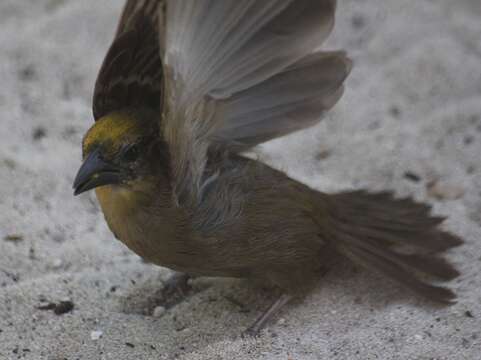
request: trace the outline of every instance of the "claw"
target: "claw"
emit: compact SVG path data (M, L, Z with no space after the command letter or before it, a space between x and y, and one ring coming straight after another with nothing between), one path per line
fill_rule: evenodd
M160 300L158 305L161 305L167 309L171 308L181 302L192 292L192 288L189 283L190 275L183 273L175 273L169 277L164 284L163 288L161 289Z
M251 337L257 337L262 329L264 328L268 321L270 321L281 309L285 305L291 300L292 296L286 294L282 294L256 321L248 328L242 333L242 338Z

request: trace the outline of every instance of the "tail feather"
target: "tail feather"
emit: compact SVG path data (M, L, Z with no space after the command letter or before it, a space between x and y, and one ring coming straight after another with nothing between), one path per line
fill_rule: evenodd
M438 227L445 218L430 216L430 206L416 202L410 199L395 199L391 193L370 194L362 191L355 191L336 194L330 197L329 226L332 243L341 253L364 266L377 270L423 296L438 302L451 303L455 298L455 294L446 288L430 284L428 279L433 278L443 281L449 281L459 276L459 272L451 264L441 257L440 253L461 244L462 240Z
M419 279L403 267L397 264L392 262L384 257L354 248L346 248L345 254L366 267L380 272L418 294L437 302L449 304L455 302L456 296L454 292L448 288L432 285Z
M425 275L435 277L441 280L451 280L459 276L459 272L450 264L446 260L439 257L428 254L407 254L399 253L382 246L379 241L375 242L367 239L358 240L350 235L344 234L345 239L349 239L350 243L360 251L368 252L374 255L380 256L396 264L410 268L414 271L419 272Z

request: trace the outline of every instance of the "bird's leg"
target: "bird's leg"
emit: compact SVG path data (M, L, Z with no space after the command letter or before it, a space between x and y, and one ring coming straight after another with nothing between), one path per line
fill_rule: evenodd
M258 318L256 320L243 334L243 336L254 336L258 335L259 331L263 329L267 322L279 312L281 308L291 300L292 296L287 294L282 294L279 298L274 301L264 313Z
M188 281L193 277L185 273L175 272L164 282L164 285L161 291L161 301L160 305L164 306L166 308L170 308L177 304L186 298L192 289Z

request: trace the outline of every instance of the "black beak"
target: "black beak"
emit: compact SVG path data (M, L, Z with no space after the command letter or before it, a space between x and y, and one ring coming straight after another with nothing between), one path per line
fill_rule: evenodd
M99 149L96 149L90 153L84 161L77 174L73 186L75 196L84 192L100 186L112 184L118 184L120 181L120 169L108 163L101 158Z

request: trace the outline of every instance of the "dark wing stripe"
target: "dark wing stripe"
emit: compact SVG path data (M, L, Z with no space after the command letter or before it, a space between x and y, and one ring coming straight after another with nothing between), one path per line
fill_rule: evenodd
M128 107L148 107L160 111L163 86L162 65L159 49L159 12L164 0L128 0L124 8L114 40L104 60L96 82L93 100L93 111L95 120L113 111Z
M130 30L136 26L136 19L135 19L138 14L141 14L152 19L152 24L156 24L158 21L158 10L160 6L163 6L165 0L127 0L122 13L118 26L117 30L116 37L129 30Z

